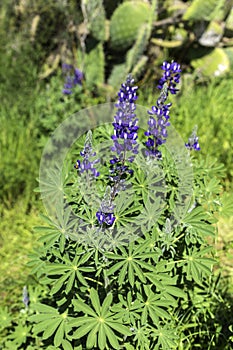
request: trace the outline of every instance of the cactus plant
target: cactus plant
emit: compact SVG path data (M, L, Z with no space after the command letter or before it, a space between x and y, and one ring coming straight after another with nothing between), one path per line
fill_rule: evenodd
M137 78L138 76L143 70L148 60L147 56L143 55L143 53L148 45L151 34L153 23L154 15L157 3L157 0L152 0L150 8L150 12L147 18L146 23L142 23L138 29L136 34L137 34L134 44L131 48L126 54L126 60L124 64L121 64L114 68L108 82L115 87L119 86L121 81L123 80L128 73L133 72L134 77ZM135 5L135 2L130 3ZM124 4L128 4L128 2ZM137 4L140 2L136 2Z
M223 35L224 31L224 29L222 25L217 21L211 21L205 31L199 39L199 43L204 46L209 47L215 47L220 41Z
M219 76L229 71L230 67L230 61L228 56L224 49L220 48L215 48L215 49L210 52L210 53L206 55L201 58L191 61L191 65L195 68L197 74L203 77Z
M131 71L137 62L139 58L142 54L148 42L148 39L150 35L150 29L149 24L144 24L139 30L137 39L134 45L128 52L126 57L127 57L126 63L127 65L127 70L130 71Z
M115 50L122 51L127 49L133 45L136 39L140 28L142 24L147 23L151 13L151 6L147 3L138 0L130 2L128 1L121 4L114 12L111 18L110 23L110 41L111 47Z
M201 0L194 0L188 8L183 17L184 20L192 20L196 21L201 20L205 20L210 21L208 20L216 19L220 20L223 18L224 14L224 10L225 0L209 0L205 1Z
M233 32L233 6L226 21L226 29L232 32Z
M84 55L82 54L81 50L77 50L77 60L80 64L81 67L85 74L85 82L87 88L91 89L91 91L94 86L101 86L104 82L104 73L105 59L104 54L103 45L100 41L94 48ZM98 62L98 69L96 69L96 62Z
M82 3L83 14L86 19L88 28L93 37L99 41L104 41L106 37L105 14L105 10L103 4L103 0L83 0Z

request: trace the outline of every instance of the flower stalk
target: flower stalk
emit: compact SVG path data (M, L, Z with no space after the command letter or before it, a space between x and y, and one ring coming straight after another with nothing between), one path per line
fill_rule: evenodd
M164 72L163 76L159 81L158 87L161 91L161 92L155 106L152 106L151 110L148 111L149 116L148 125L148 130L144 133L148 138L145 144L146 148L145 155L151 157L158 159L162 159L162 152L158 149L160 145L164 144L166 142L167 134L167 128L170 124L169 120L170 118L170 111L171 103L166 103L169 93L176 94L178 90L176 86L180 80L180 73L181 71L179 63L173 62L169 63L165 61L161 67Z

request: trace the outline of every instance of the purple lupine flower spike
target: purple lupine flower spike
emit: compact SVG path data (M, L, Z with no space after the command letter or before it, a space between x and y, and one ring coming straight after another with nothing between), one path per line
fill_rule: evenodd
M96 214L97 219L99 224L102 225L105 223L106 225L110 226L114 223L115 219L114 212L113 214L114 208L114 206L112 202L112 190L110 186L107 186L105 194L99 210Z
M138 152L139 145L137 143L138 133L137 135L138 129L136 116L135 112L136 108L135 101L138 99L136 94L138 87L134 85L134 80L131 75L128 75L127 79L121 86L118 96L118 101L115 106L117 107L117 112L114 117L114 121L112 124L114 128L114 133L111 138L112 138L114 144L111 150L116 153L110 161L111 166L110 171L110 181L113 182L113 189L112 194L113 198L122 190L126 189L125 183L126 175L134 172L126 164L126 162L133 163L135 156Z
M28 308L29 301L29 297L27 288L25 285L23 288L22 300L24 304L26 309Z
M137 98L136 92L138 88L137 86L133 86L134 80L131 75L128 75L126 82L122 84L120 90L118 94L118 101L115 106L117 107L117 112L114 118L113 126L114 128L114 133L111 138L112 138L114 144L111 150L116 153L110 161L111 166L110 173L110 180L114 182L114 197L120 189L124 191L124 186L122 177L126 174L131 174L132 172L125 163L127 162L132 163L138 151L139 146L136 141L138 137L137 132L139 127L137 125L138 119L135 118L136 116L135 112L136 108L135 102Z
M83 73L77 68L76 68L72 65L65 63L63 63L62 68L63 73L65 76L65 81L63 90L63 94L68 95L72 94L72 89L77 85L82 85L83 75Z
M136 141L138 137L137 132L139 127L137 125L138 120L135 113L136 107L135 102L137 98L136 92L138 87L134 85L134 80L131 75L128 75L127 79L121 86L118 96L118 102L114 105L118 108L112 124L114 128L114 133L111 137L113 141L113 145L111 149L115 154L110 161L111 166L110 169L110 174L109 178L112 184L112 186L107 187L107 192L109 199L109 205L107 209L100 208L100 209L96 214L96 216L100 225L104 224L111 225L114 223L115 219L112 209L114 198L121 190L125 190L126 186L125 185L126 175L133 172L126 164L126 162L132 163L138 151L139 146Z
M73 81L74 85L82 85L83 75L83 74L78 68L74 68L74 77Z
M89 175L94 177L98 177L100 174L95 167L95 163L96 164L101 160L97 159L92 160L90 159L96 156L96 152L92 152L92 133L90 129L87 134L83 151L80 152L80 154L83 158L83 160L82 161L78 160L77 161L76 165L74 167L78 170L80 174L85 173L89 174Z
M137 125L138 119L135 118L136 114L135 113L136 107L135 102L137 98L136 92L138 88L137 86L133 86L134 80L131 75L128 75L126 82L121 85L121 88L118 94L119 99L115 106L118 108L117 112L114 118L113 127L114 125L114 133L112 137L114 144L111 150L118 154L110 161L112 165L118 162L124 162L127 160L131 162L133 161L132 153L137 155L138 151L137 138L137 133L138 127ZM130 157L127 157L127 152L130 152Z
M168 89L172 94L176 94L179 90L176 87L176 86L180 81L180 74L181 70L180 66L177 62L173 62L173 60L171 63L164 61L162 66L161 67L164 72L163 76L159 81L158 89L162 89L164 84L167 83L168 83Z
M151 110L148 111L149 116L148 125L148 131L145 132L145 134L148 138L145 144L147 148L144 155L154 157L158 159L162 159L162 155L158 148L158 147L166 142L167 134L167 128L170 124L169 120L170 116L169 115L171 103L165 103L168 97L169 92L173 94L176 94L178 90L175 85L180 81L180 73L181 71L179 63L173 62L169 63L165 61L161 67L164 71L163 77L160 79L158 87L161 91L159 98L157 99L156 106L152 106Z
M185 143L186 148L190 150L194 149L194 150L198 151L200 150L199 141L198 143L197 129L197 125L196 125L193 130L191 135L188 140L188 143Z

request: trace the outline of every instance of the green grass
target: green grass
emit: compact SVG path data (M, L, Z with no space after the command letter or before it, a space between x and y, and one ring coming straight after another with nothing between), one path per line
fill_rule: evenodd
M0 224L0 257L1 263L0 286L0 305L7 305L11 307L21 302L22 296L22 288L27 282L30 271L26 266L28 259L28 253L38 245L37 241L38 237L33 230L33 226L41 224L41 220L39 216L39 209L34 207L29 212L25 212L27 205L27 199L24 197L18 200L13 208L9 209L4 209L1 215Z
M222 272L223 278L227 280L229 284L229 289L232 294L233 290L233 217L226 219L221 218L218 224L218 226L219 234L217 239L216 246L218 254L222 269Z
M32 188L36 186L36 178L38 170L38 166L40 157L40 153L37 148L35 133L35 122L32 118L27 121L24 116L17 115L18 110L13 108L8 112L1 110L1 124L0 137L1 157L0 170L1 174L0 187L0 196L4 205L10 207L14 204L17 198L22 194L28 198L28 203L31 202L33 197Z

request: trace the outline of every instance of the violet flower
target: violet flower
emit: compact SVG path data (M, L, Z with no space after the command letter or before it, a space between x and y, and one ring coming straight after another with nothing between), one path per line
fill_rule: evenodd
M167 127L170 125L169 120L170 116L169 115L171 103L165 103L168 97L169 92L173 94L176 94L178 90L175 85L180 81L180 73L181 71L179 63L173 62L169 63L165 61L161 67L164 71L163 77L159 81L158 88L162 90L158 99L157 98L156 106L152 106L151 110L148 111L149 116L148 125L148 131L145 132L145 134L148 138L145 144L147 148L145 154L147 156L151 156L158 159L162 159L162 155L158 148L158 147L166 142L167 134Z
M127 161L132 162L134 158L133 154L138 154L138 146L136 141L137 137L137 132L138 128L137 123L138 119L135 119L136 114L135 113L136 107L135 102L137 98L136 92L138 88L137 86L133 86L134 82L134 78L133 80L130 74L128 76L125 83L121 85L121 88L118 94L119 99L115 106L118 108L116 115L115 115L113 124L114 128L114 133L111 138L113 138L114 146L110 149L118 154L110 161L111 164L120 163L124 163ZM129 151L130 153L130 157L126 156Z
M96 216L100 225L106 224L109 226L110 226L114 223L115 219L114 212L113 214L114 206L112 202L112 190L110 186L109 185L106 189L106 190L102 203L101 203L99 211L96 214Z
M190 150L195 149L193 150L199 151L200 149L200 148L198 140L197 131L197 126L195 126L193 130L191 135L188 140L188 143L185 143L186 148Z
M87 134L83 151L80 152L80 154L83 158L83 160L77 160L77 162L75 166L74 166L78 171L80 174L85 173L91 176L92 177L98 177L100 174L95 167L95 163L96 164L101 160L97 159L91 160L91 158L96 156L96 152L92 152L92 133L90 129Z
M162 89L165 83L169 84L168 85L168 91L169 91L173 94L175 94L180 90L176 88L176 86L180 81L180 76L181 70L180 65L176 62L172 61L171 63L164 61L161 67L164 72L163 76L162 77L159 81L158 89Z
M22 300L24 304L26 309L28 308L29 301L29 297L27 287L25 286L23 287Z
M112 124L114 128L114 133L111 137L114 144L111 150L116 153L110 161L111 166L110 173L111 173L110 180L119 185L120 183L123 184L123 179L124 175L132 173L132 169L131 171L126 164L126 162L132 163L138 151L139 146L136 141L138 137L137 132L139 127L137 125L138 119L135 118L136 116L135 112L136 108L135 102L137 98L136 92L138 88L137 86L133 86L134 80L131 75L128 75L126 82L122 84L120 90L118 94L119 99L115 106L117 107L117 112L114 117L114 121Z
M83 74L80 70L76 68L72 65L64 63L62 66L62 70L64 75L65 75L65 81L63 90L63 94L68 95L72 94L72 89L77 85L82 85L83 75Z

